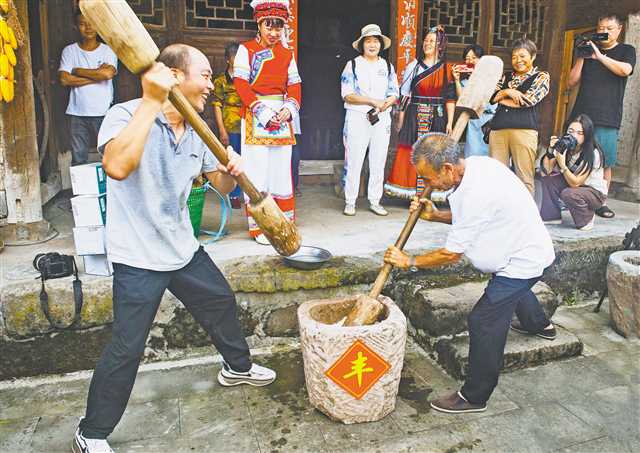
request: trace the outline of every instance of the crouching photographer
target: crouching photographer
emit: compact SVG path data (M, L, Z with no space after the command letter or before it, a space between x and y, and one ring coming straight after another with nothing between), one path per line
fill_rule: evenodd
M565 135L560 138L552 136L550 140L550 147L541 160L541 169L544 174L541 178L543 196L540 210L542 219L547 223L561 223L560 201L562 201L570 213L577 228L584 231L592 230L596 210L602 207L606 197L607 185L603 174L604 158L594 134L594 124L587 115L579 115L569 125Z

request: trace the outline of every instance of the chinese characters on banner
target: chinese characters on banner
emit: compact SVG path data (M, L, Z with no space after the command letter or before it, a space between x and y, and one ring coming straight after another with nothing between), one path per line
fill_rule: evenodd
M416 42L417 38L418 16L418 4L417 0L398 0L396 56L397 54L396 71L400 81L405 68L415 57Z
M297 63L298 59L298 4L299 0L290 0L289 12L290 12L289 18L285 27L285 31L288 45L293 51Z

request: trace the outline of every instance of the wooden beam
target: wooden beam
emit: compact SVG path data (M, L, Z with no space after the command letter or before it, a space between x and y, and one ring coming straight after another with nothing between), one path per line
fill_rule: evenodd
M43 221L41 201L39 161L36 132L33 85L31 70L31 58L29 38L28 3L21 1L15 3L17 10L17 16L25 36L24 44L17 51L17 65L15 69L15 97L12 102L0 104L0 151L3 155L4 169L4 183L8 211L7 226L0 228L0 234L8 244L43 240L50 235L50 229L47 222Z

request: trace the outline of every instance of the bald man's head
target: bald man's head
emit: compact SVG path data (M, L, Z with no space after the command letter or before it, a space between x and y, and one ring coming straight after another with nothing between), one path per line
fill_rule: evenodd
M164 48L158 57L158 61L163 63L168 67L178 69L186 74L190 73L189 68L194 58L203 57L206 59L206 56L200 51L194 47L184 44L173 44Z
M207 56L197 49L191 46L184 44L172 44L163 49L158 58L159 62L172 69L179 83L179 88L198 112L203 112L210 92L213 88L212 81L212 70Z

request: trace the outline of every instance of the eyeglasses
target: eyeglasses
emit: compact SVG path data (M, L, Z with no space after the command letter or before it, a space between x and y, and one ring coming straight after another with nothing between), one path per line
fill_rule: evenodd
M570 128L566 131L570 134L576 134L582 136L584 135L584 132L580 130L576 130L572 128Z

